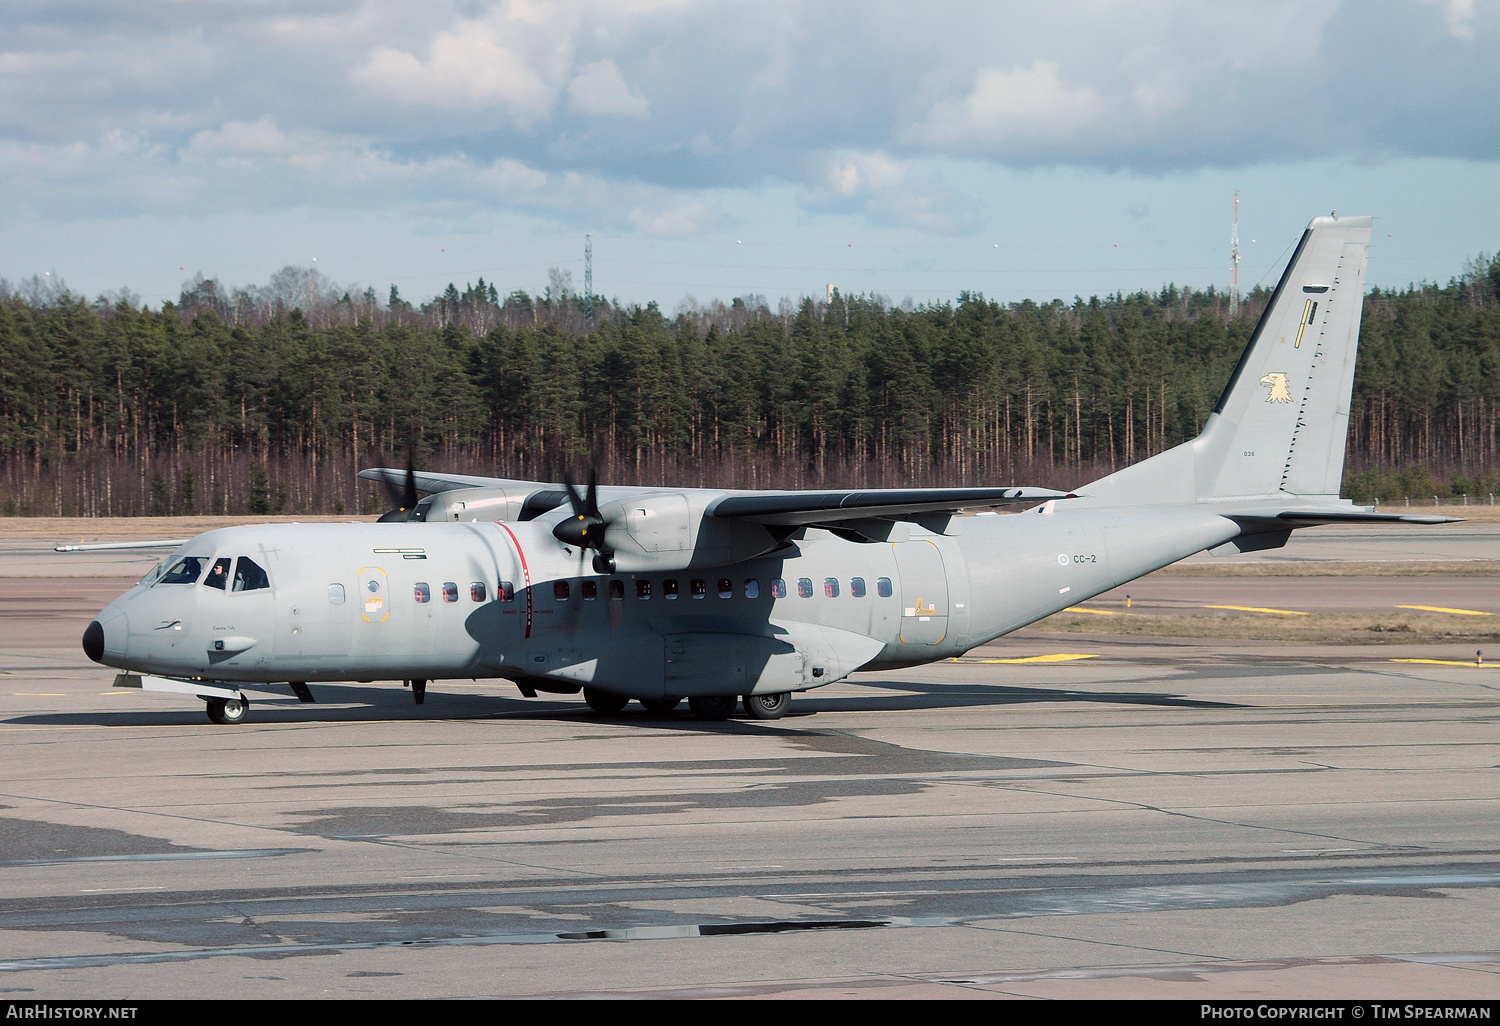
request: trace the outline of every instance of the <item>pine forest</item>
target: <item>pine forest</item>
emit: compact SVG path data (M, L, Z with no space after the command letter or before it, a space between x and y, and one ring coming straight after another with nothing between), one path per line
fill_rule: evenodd
M606 483L771 488L1012 484L1073 487L1193 437L1206 420L1270 293L1248 294L1232 319L1224 293L1183 289L1064 302L1001 304L967 292L952 304L894 307L877 296L769 304L755 296L665 313L574 294L559 274L543 296L501 292L483 280L414 305L391 293L342 291L306 269L286 268L267 287L229 290L201 277L187 284L178 302L150 311L129 293L87 301L54 282L0 283L0 511L7 515L86 516L375 512L389 503L383 491L354 475L362 467L416 465L427 470L546 480L586 476L591 461ZM1500 493L1500 260L1480 257L1449 282L1367 294L1349 433L1345 495L1360 501L1425 501Z

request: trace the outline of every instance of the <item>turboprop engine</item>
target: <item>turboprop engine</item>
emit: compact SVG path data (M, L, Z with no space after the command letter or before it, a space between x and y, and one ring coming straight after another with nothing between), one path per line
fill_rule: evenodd
M596 483L591 480L587 493L581 496L570 481L567 496L572 510L554 523L553 534L562 543L595 550L594 567L598 573L667 571L704 566L722 566L749 559L777 548L789 532L746 521L707 517L706 506L720 496L714 493L652 491L598 505Z
M705 507L718 496L663 492L607 503L598 510L608 525L606 541L616 568L622 572L645 572L711 566L725 566L769 552L782 544L786 531L779 536L764 525L740 520L723 520L705 516Z

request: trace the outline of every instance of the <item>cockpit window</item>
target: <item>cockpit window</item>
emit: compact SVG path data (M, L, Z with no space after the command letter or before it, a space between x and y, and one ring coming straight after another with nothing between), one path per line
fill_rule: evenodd
M232 561L231 557L222 557L215 560L203 582L205 586L211 587L222 591L226 589L226 585Z
M235 569L232 591L236 592L266 589L270 587L269 579L264 569L247 557L240 556Z
M201 556L185 556L177 561L157 582L163 584L194 584L202 574L209 558Z

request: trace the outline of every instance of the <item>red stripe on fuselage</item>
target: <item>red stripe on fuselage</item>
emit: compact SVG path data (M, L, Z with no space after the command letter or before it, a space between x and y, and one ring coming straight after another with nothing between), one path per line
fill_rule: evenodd
M533 622L533 603L529 570L526 558L518 540L513 531L504 523L496 521L497 525L503 528L510 537L520 558L523 575L523 585L526 601L526 610L525 639L531 638Z

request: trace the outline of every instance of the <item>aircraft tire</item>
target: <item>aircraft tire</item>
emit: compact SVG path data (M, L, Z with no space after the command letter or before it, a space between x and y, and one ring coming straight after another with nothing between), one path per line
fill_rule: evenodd
M769 720L780 719L789 709L791 697L790 691L781 693L749 695L743 696L743 705L746 712L752 719Z
M622 711L629 702L629 698L612 693L585 687L583 693L586 702L595 712L605 715L614 715Z
M719 721L728 719L733 713L737 703L734 694L725 696L694 696L689 698L689 706L694 716L700 720Z
M206 700L208 717L212 722L222 725L236 725L244 722L247 715L249 703L247 697L236 700L214 697Z
M674 711L683 700L679 697L667 697L662 699L640 699L640 704L651 714L655 716L664 716Z

